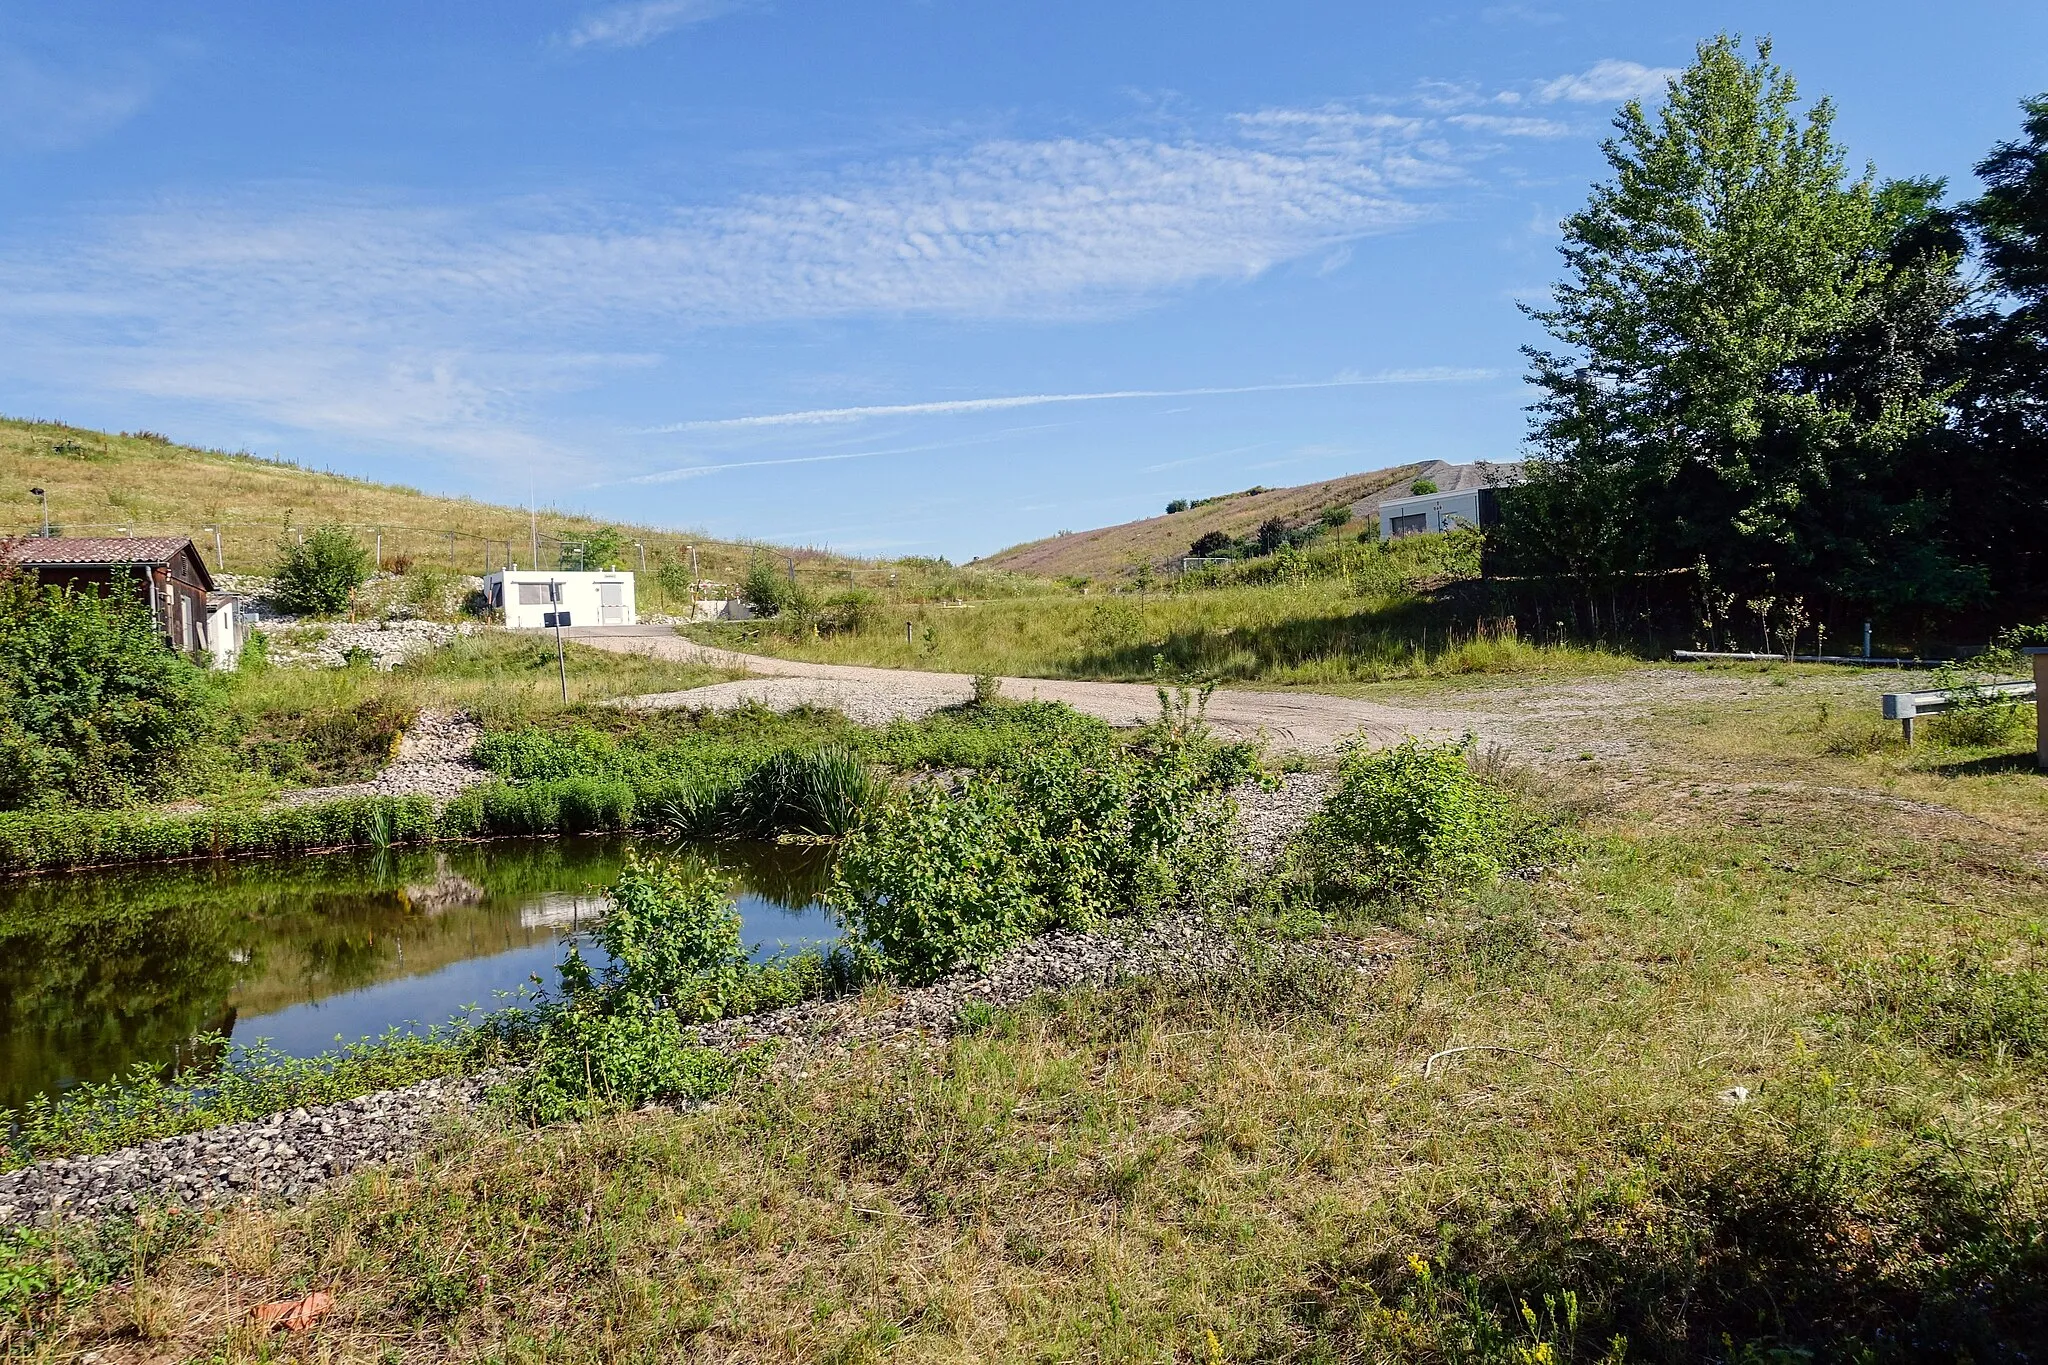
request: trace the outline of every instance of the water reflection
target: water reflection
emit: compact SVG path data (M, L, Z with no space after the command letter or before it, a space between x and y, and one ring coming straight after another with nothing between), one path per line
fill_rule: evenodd
M219 1030L242 1042L265 1036L285 1051L306 1054L395 1025L438 1022L469 1003L489 1008L537 974L550 984L568 938L588 926L633 842L617 838L500 842L439 848L121 869L0 884L0 1107L87 1079L105 1079L141 1060L157 1066L183 1064L193 1036ZM829 874L829 852L820 848L735 844L686 851L736 878L747 940L767 954L831 940L837 929L816 903Z

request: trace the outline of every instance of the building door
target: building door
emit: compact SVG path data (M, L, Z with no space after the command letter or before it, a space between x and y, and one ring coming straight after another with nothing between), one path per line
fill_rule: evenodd
M624 624L624 611L623 584L615 582L599 583L600 624Z

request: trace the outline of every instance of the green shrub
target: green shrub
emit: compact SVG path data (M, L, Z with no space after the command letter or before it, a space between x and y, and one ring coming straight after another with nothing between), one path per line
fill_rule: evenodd
M1322 810L1310 820L1297 847L1305 870L1319 897L1357 902L1430 894L1486 882L1498 876L1514 830L1507 796L1475 776L1467 762L1465 743L1432 743L1412 738L1388 749L1374 750L1360 742L1348 747L1341 761L1336 786Z
M126 804L160 795L217 722L217 697L200 667L167 647L139 590L118 586L109 594L39 587L27 575L12 572L0 578L0 808L13 809L62 801L104 806Z
M741 587L740 597L756 615L772 616L780 613L790 600L794 586L775 568L772 560L758 554L750 563Z
M1225 799L1210 796L1220 784L1213 746L1200 741L1129 746L1112 741L1096 746L1019 749L951 795L925 785L879 807L843 842L830 899L861 945L884 968L911 982L929 981L961 962L983 961L1049 927L1088 927L1106 916L1216 900L1235 867L1228 835L1233 810Z
M642 1005L611 1012L589 1004L571 1003L548 1013L533 1031L534 1054L529 1068L495 1092L520 1118L540 1124L584 1119L606 1110L636 1108L649 1103L702 1101L723 1092L742 1076L758 1069L766 1054L757 1050L732 1056L699 1044L675 1013Z
M948 795L929 785L915 788L885 806L845 840L835 869L832 902L866 947L876 953L889 970L912 983L932 980L962 961L984 961L1028 937L1045 922L1045 912L1033 896L1027 845L1036 832L1007 789L987 778L970 778L958 795Z
M529 1013L491 1022L498 1036L515 1040L532 1063L499 1091L518 1113L533 1122L552 1122L645 1103L699 1101L721 1092L766 1059L761 1049L730 1055L702 1045L689 1030L691 1024L796 1002L831 986L834 974L817 954L766 963L753 962L740 937L741 922L726 884L687 862L631 859L609 893L610 909L593 932L611 960L599 974L573 949L561 969L562 994Z
M281 543L273 572L275 580L273 593L279 605L289 613L307 616L334 616L346 608L354 594L371 575L370 552L344 527L326 523L307 533L302 540Z

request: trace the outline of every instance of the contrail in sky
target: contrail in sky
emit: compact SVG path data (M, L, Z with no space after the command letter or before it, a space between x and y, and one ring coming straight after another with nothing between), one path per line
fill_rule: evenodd
M1486 380L1496 376L1494 369L1436 368L1388 371L1377 375L1308 382L1163 390L1128 390L1082 393L1024 395L905 404L822 409L686 422L651 429L652 434L736 428L788 426L847 422L878 418L967 413L1071 403L1232 395L1398 384Z

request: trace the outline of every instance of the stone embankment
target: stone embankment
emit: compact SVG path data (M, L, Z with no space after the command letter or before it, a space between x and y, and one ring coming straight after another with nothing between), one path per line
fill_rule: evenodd
M55 1210L78 1216L117 1216L149 1204L207 1205L298 1200L337 1175L370 1163L400 1158L421 1150L450 1112L474 1106L489 1085L483 1078L438 1081L146 1144L105 1155L48 1161L0 1175L0 1224L45 1219ZM962 970L927 986L903 989L890 1009L875 1011L847 1001L813 1001L757 1017L720 1022L703 1030L705 1042L726 1048L778 1041L782 1065L800 1067L806 1058L869 1046L912 1047L941 1038L953 1030L970 1003L996 1007L1021 1003L1039 992L1133 978L1190 980L1241 966L1242 949L1199 915L1177 915L1117 931L1054 934L1023 944L984 968ZM1290 777L1275 791L1239 790L1239 832L1248 856L1257 865L1269 862L1322 801L1329 779L1307 773ZM1361 970L1370 970L1389 955L1364 944L1348 944L1329 949Z
M483 731L479 722L468 714L423 711L401 738L396 759L368 782L287 791L278 797L279 804L292 806L314 804L356 796L428 796L443 803L490 776L488 772L473 761L471 754Z
M353 622L301 622L285 616L258 621L257 626L264 634L270 662L284 667L341 667L347 665L351 651L360 651L375 669L388 670L483 629L474 622L451 623L419 619L394 619Z

